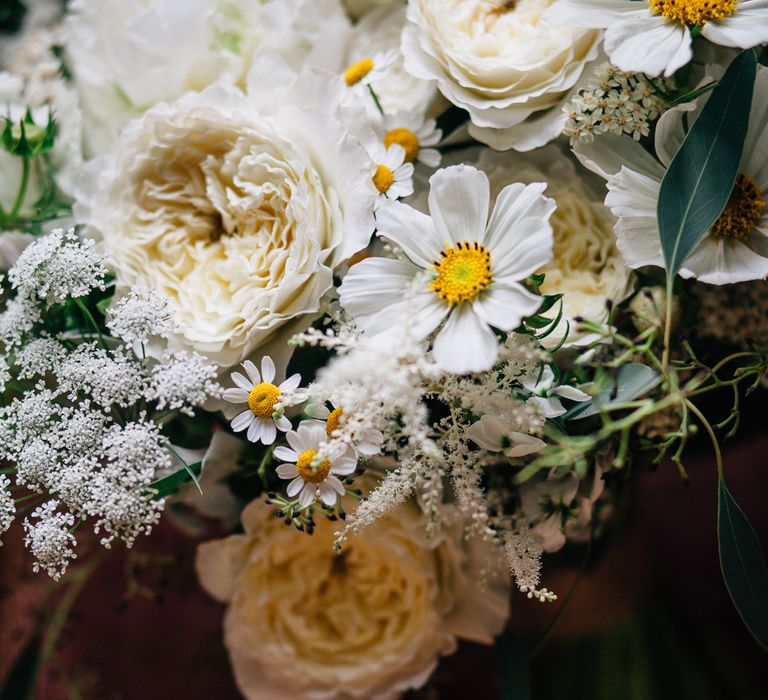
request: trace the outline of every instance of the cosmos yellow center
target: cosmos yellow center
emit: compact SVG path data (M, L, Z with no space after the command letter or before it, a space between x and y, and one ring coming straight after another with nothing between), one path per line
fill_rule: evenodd
M373 182L380 193L386 193L394 182L394 174L391 169L384 165L378 165L377 169L373 177Z
M316 466L312 466L312 461L316 454L316 450L305 450L299 456L297 460L296 466L298 473L304 481L314 484L320 484L326 479L330 472L330 462L324 461Z
M759 187L754 179L740 173L736 179L735 184L725 208L711 229L712 234L719 238L732 238L743 241L756 227L764 213L766 202Z
M331 412L326 421L326 433L329 438L333 438L333 432L339 428L342 415L343 415L343 407L338 407Z
M365 58L352 65L345 71L344 78L345 81L348 86L352 86L359 82L368 75L374 66L373 60L369 58Z
M410 130L403 128L396 128L387 132L384 138L384 145L388 148L394 144L401 146L405 152L405 162L413 162L418 154L420 147L418 137Z
M482 244L465 242L446 248L441 252L441 259L434 262L434 269L438 272L437 276L431 283L431 289L443 300L451 305L473 300L480 292L488 287L492 281L490 259L490 253Z
M263 417L270 417L274 412L276 404L280 397L281 393L278 387L273 384L263 382L255 385L250 391L248 398L248 405L250 409L256 416Z
M702 25L711 20L719 20L730 16L735 13L738 0L649 0L649 5L652 13L690 25Z

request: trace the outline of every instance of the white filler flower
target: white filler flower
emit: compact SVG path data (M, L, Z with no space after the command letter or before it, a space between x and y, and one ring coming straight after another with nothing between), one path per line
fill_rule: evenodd
M702 36L716 44L729 47L749 48L768 41L768 3L761 0L559 0L545 14L545 19L568 27L605 28L605 50L611 61L623 71L640 72L655 76L663 74L669 76L690 61L693 55L691 28L698 27Z
M377 216L379 233L401 247L408 259L369 258L353 266L339 289L342 305L368 334L391 333L407 319L414 338L425 338L447 318L433 345L434 358L444 369L457 373L485 371L494 365L499 348L492 327L508 332L518 326L523 318L534 313L542 300L519 283L551 259L552 230L548 221L555 208L554 201L543 196L545 183L509 185L500 192L489 220L489 182L486 175L473 167L461 165L439 170L430 179L429 205L430 217L403 203L384 202Z
M345 495L345 489L338 476L347 476L355 471L357 460L353 450L348 449L340 454L317 463L316 456L320 445L328 440L325 421L307 420L301 423L296 431L290 431L286 435L290 447L278 446L274 452L275 456L286 463L279 465L276 470L279 478L291 480L287 488L287 496L292 497L298 495L301 507L309 507L318 495L326 506L333 506L336 502L337 496Z

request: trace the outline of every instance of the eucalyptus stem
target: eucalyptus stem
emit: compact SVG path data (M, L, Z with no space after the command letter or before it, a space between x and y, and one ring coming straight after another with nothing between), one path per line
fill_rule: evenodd
M723 463L721 449L713 428L705 416L689 399L685 399L685 402L688 408L699 420L708 434L712 443L714 449L718 476L723 479Z

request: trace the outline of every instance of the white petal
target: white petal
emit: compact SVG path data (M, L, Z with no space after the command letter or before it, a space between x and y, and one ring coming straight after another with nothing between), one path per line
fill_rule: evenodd
M515 230L515 225L524 219L530 217L539 218L543 221L547 221L556 208L554 200L544 197L543 193L547 186L547 183L533 183L526 186L521 183L517 183L506 186L497 197L487 230L485 240L485 245L494 252L503 239L515 239L520 236Z
M551 260L552 256L553 237L552 228L548 222L539 218L529 217L517 223L513 233L499 245L497 250L491 251L491 266L492 274L496 279L507 278L516 281L524 279Z
M253 384L257 384L261 382L261 378L260 374L258 370L252 361L247 360L242 363L243 367L248 375L248 376Z
M309 449L309 446L305 446L305 443L303 439L303 435L300 436L297 431L290 431L286 433L286 439L292 449L299 453L303 452L304 450Z
M614 134L606 133L588 143L577 141L573 146L573 152L584 167L600 176L606 180L613 175L618 174L622 167L656 179L660 181L663 177L665 170L645 148L631 138L625 135L619 136Z
M430 189L428 198L429 210L439 237L444 242L461 242L466 241L483 243L488 217L490 191L488 178L485 173L473 167L461 164L442 169L433 174L429 181Z
M250 425L252 420L255 420L255 416L250 410L246 410L237 415L231 422L232 429L236 432L240 432L246 429Z
M623 71L645 73L651 76L665 75L670 76L692 59L691 36L688 28L676 22L669 22L662 16L652 15L642 19L618 22L609 26L605 35L605 49L611 61Z
M489 325L504 331L510 331L519 326L523 318L533 315L541 305L542 301L541 297L532 293L519 284L494 282L488 289L479 295L472 305L474 310L481 319Z
M542 19L553 24L575 27L596 28L603 28L608 27L615 23L625 21L629 18L647 16L647 7L643 7L640 3L632 4L624 0L561 0L548 7L542 15Z
M261 426L261 439L264 445L271 445L276 439L277 430L274 421L271 419L263 419Z
M319 485L319 492L320 500L327 506L333 506L336 502L336 493L332 485L327 481Z
M312 504L315 499L315 497L317 490L316 486L310 483L305 483L299 495L299 500L301 507L305 508Z
M709 284L721 285L760 279L764 279L768 273L768 259L756 253L743 243L732 239L718 240L707 234L693 252L685 261L681 276L692 277ZM753 232L752 236L761 235Z
M283 432L286 432L292 429L292 425L290 421L287 417L283 415L276 419L275 420L275 424L278 429Z
M254 420L250 424L248 428L247 437L248 441L256 443L262 438L263 430L263 423L261 419L254 416Z
M301 381L301 375L297 373L291 376L281 383L278 388L279 388L281 392L290 391L294 390L300 385Z
M344 495L346 491L344 486L340 480L331 474L327 479L327 483L340 495Z
M249 396L249 391L238 388L229 388L224 391L223 396L224 400L231 403L247 403Z
M310 419L301 422L298 429L298 433L304 445L306 445L305 449L316 449L319 444L327 440L326 425L324 421Z
M310 417L318 419L325 420L329 417L330 411L324 403L309 403L303 411Z
M276 458L288 462L296 462L299 455L297 451L281 445L276 447L273 453Z
M768 41L768 0L747 0L737 4L736 13L722 20L706 22L702 29L702 35L711 42L723 46L748 49Z
M297 469L295 464L281 464L276 468L276 472L279 477L283 479L291 479L295 478L298 474Z
M567 385L560 385L552 392L564 398L578 402L588 401L592 398L589 395L573 386Z
M292 498L303 488L304 483L303 479L299 475L288 484L286 491L287 495Z
M232 379L239 388L249 393L255 383L259 383L257 379L256 382L249 381L245 376L238 372L234 372L230 375Z
M433 354L437 363L447 371L458 374L486 371L492 367L498 355L498 346L496 337L487 324L481 321L470 305L463 303L453 308L445 325L434 341Z
M377 211L376 218L378 233L394 242L401 247L410 260L424 268L430 267L438 256L444 242L440 240L430 217L403 203L388 200L383 202Z
M506 436L514 443L511 447L504 449L504 454L508 457L522 457L537 452L547 445L540 439L524 433L516 432L511 432Z
M343 457L335 461L334 462L331 469L331 473L332 473L344 476L348 475L355 471L357 460L353 455L352 457Z
M268 383L272 383L274 379L276 371L275 365L271 357L265 355L262 359L261 364L261 371L264 382Z

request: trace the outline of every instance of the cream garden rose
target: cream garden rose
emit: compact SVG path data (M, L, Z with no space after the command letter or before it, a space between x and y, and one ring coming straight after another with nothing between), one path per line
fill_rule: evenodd
M305 107L305 90L300 85L268 114L236 89L217 86L153 108L126 128L111 153L88 164L88 174L77 196L76 217L89 225L88 235L98 237L116 273L119 291L137 286L154 288L169 300L180 329L171 344L198 350L222 367L232 366L277 337L289 321L305 318L318 309L321 296L331 287L333 266L365 246L373 230L373 204L378 193L371 180L371 163L363 147L332 114ZM334 76L312 75L314 82L332 93ZM288 351L284 343L275 358L279 366Z
M551 141L563 130L564 118L560 108L565 98L584 74L587 64L597 57L599 32L555 26L540 18L552 0L412 0L408 4L409 24L402 35L406 69L417 77L436 80L439 89L450 102L467 110L471 117L470 135L497 149L530 150Z
M339 555L331 549L336 525L321 516L312 538L285 525L263 501L253 501L241 515L245 533L200 545L196 565L202 585L212 596L228 605L224 621L225 641L240 690L248 700L281 700L286 697L337 700L354 698L377 699L395 698L408 689L424 684L441 655L455 651L457 636L489 644L503 627L508 613L507 575L491 580L485 589L478 584L488 545L469 546L464 542L462 524L457 520L445 533L425 542L425 518L415 504L405 504L347 542Z

